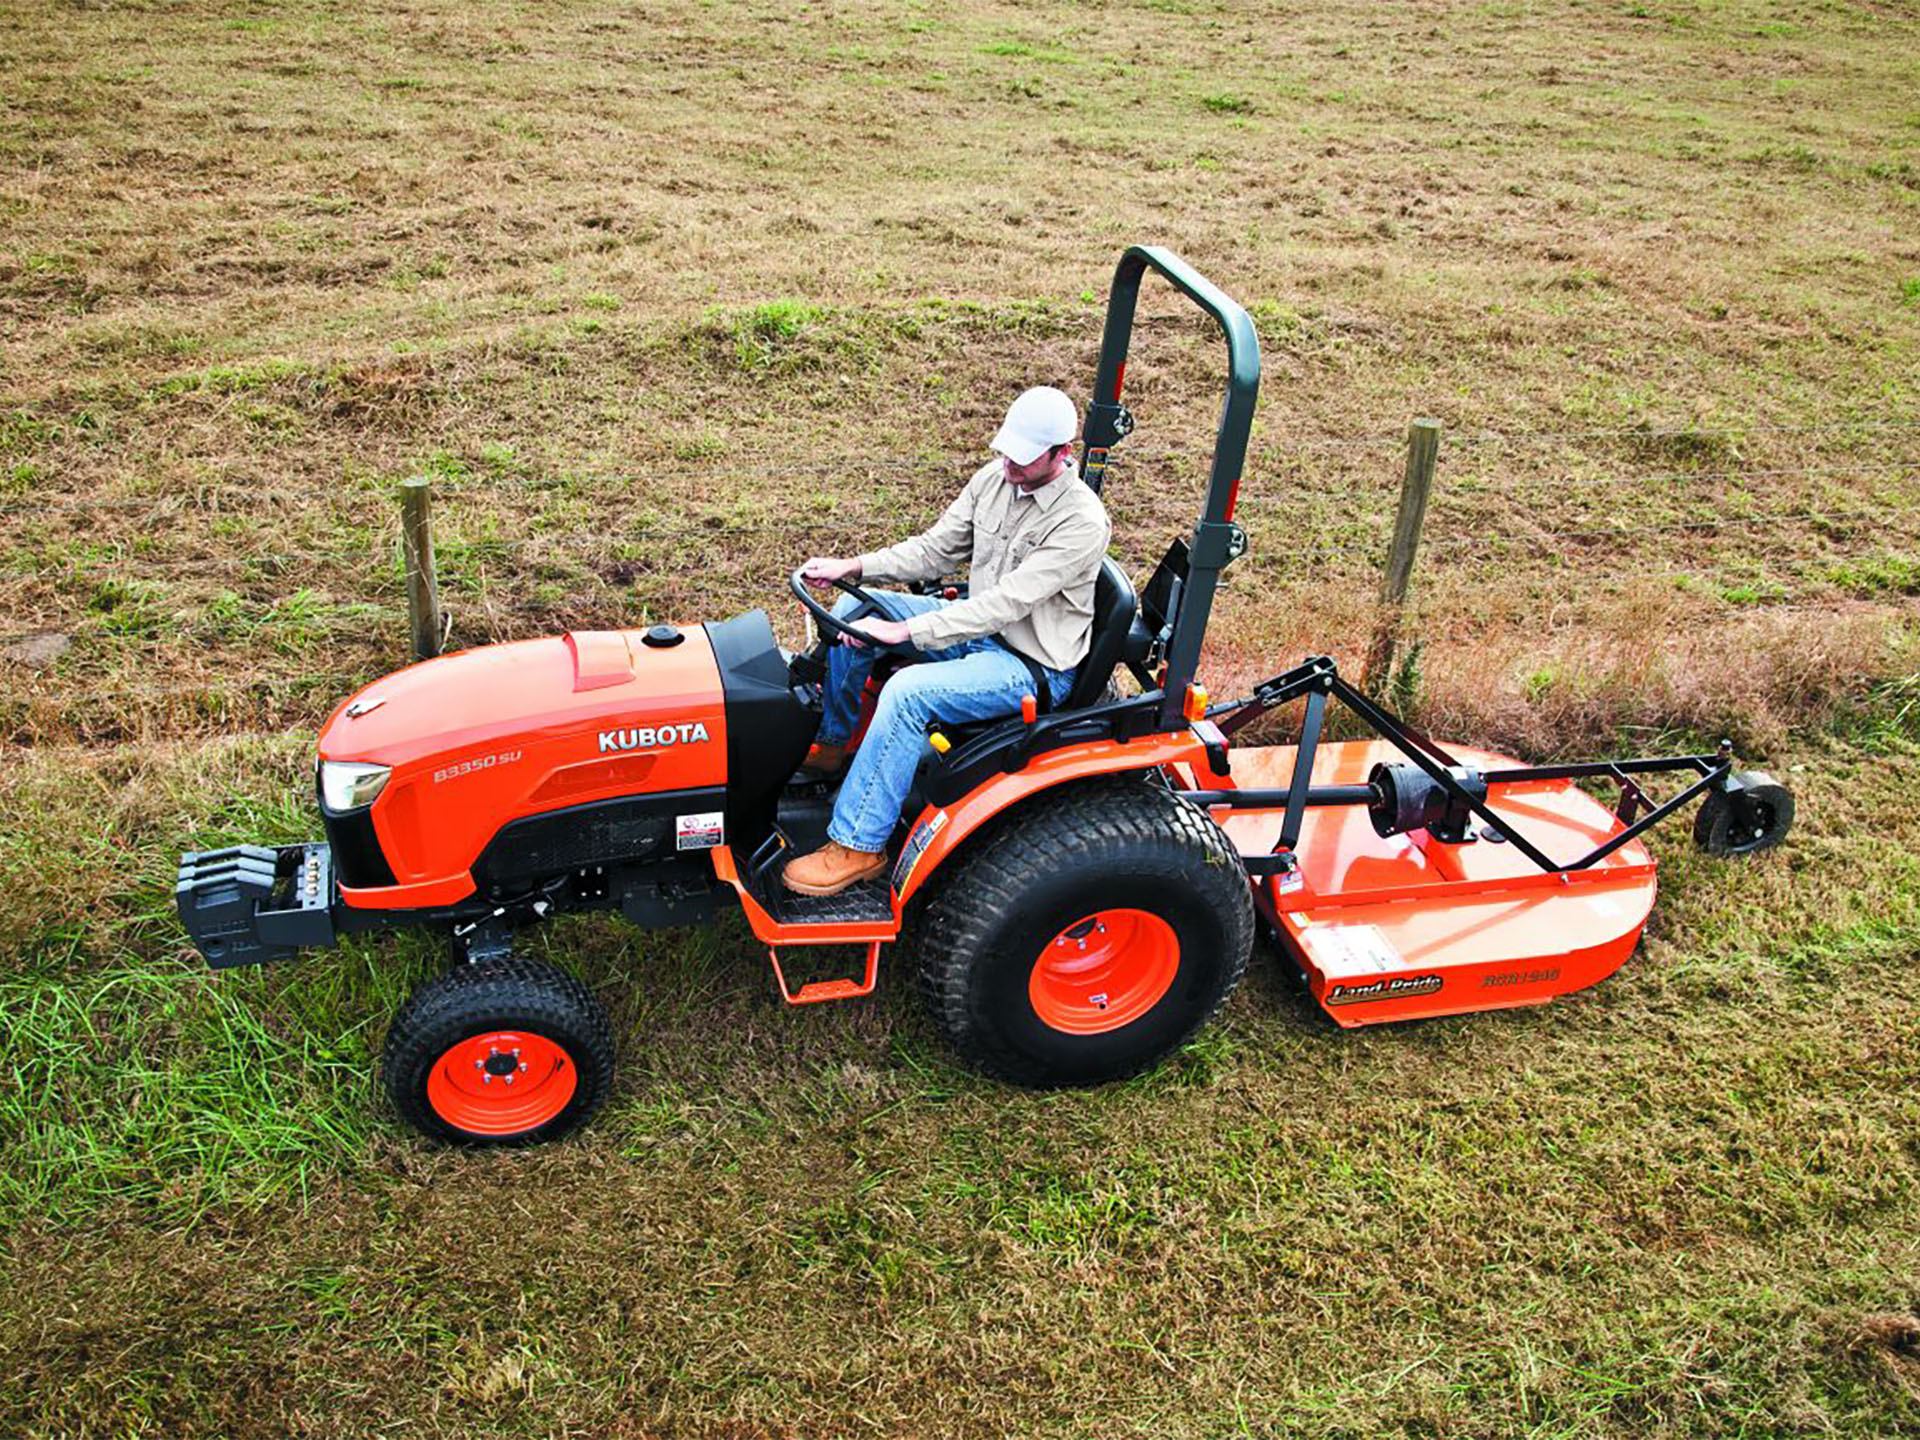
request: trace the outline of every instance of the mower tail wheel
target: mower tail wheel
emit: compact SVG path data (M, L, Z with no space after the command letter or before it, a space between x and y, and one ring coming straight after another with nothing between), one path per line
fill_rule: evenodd
M580 1126L597 1110L609 1091L614 1062L611 1028L604 1010L578 979L551 965L508 958L463 965L419 987L397 1014L388 1033L383 1068L386 1088L403 1119L427 1136L467 1146L523 1145L554 1139Z
M1244 973L1254 929L1250 889L1233 845L1205 813L1145 781L1128 779L1079 785L1034 798L956 859L952 872L939 879L915 926L919 989L935 1024L966 1061L1005 1080L1035 1088L1103 1083L1143 1071L1180 1046L1221 1007Z
M1776 846L1786 836L1794 819L1794 802L1791 792L1763 772L1737 772L1731 777L1732 791L1709 791L1695 819L1694 839L1703 851L1716 856L1746 855Z

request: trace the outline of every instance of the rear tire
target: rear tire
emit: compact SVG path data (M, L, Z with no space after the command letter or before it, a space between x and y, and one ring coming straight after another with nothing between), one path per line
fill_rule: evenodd
M469 1146L520 1146L556 1139L579 1127L601 1106L609 1091L615 1062L611 1028L604 1009L578 979L552 965L509 958L465 964L418 988L392 1021L385 1048L382 1078L397 1110L409 1124L432 1139Z
M918 988L936 1026L968 1064L1016 1084L1036 1088L1100 1084L1146 1070L1182 1044L1219 1009L1244 974L1254 930L1249 883L1232 844L1204 812L1136 778L1080 785L1026 802L1005 823L961 852L928 900L918 924Z

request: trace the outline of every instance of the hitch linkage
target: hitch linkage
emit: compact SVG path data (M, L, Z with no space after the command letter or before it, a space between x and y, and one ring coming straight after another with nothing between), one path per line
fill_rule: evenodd
M1742 798L1732 778L1732 746L1723 740L1715 753L1486 770L1466 766L1434 741L1341 679L1331 656L1313 656L1256 687L1250 696L1209 707L1205 715L1228 737L1272 709L1304 697L1306 705L1290 784L1283 790L1189 790L1184 797L1204 805L1262 808L1284 803L1286 811L1273 854L1290 856L1299 839L1308 805L1366 804L1377 831L1383 835L1420 827L1445 844L1474 839L1468 816L1480 819L1483 833L1510 842L1544 872L1561 873L1588 869L1711 789L1738 805ZM1488 808L1488 791L1496 785L1579 778L1611 779L1621 790L1617 815L1626 827L1584 855L1564 863L1557 862ZM1310 779L1329 699L1337 700L1412 762L1376 766L1366 785L1312 787ZM1632 778L1633 774L1693 772L1699 777L1676 796L1656 806Z

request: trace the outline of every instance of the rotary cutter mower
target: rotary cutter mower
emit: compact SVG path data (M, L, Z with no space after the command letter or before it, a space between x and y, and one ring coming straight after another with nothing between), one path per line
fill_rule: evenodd
M1693 804L1695 841L1714 854L1740 855L1778 844L1794 816L1788 791L1718 753L1541 766L1427 738L1351 687L1328 657L1308 658L1235 702L1211 703L1195 675L1219 575L1248 545L1234 514L1260 374L1256 333L1245 310L1169 251L1132 247L1118 263L1086 431L1083 477L1098 491L1112 450L1134 427L1120 393L1141 280L1154 270L1219 323L1227 342L1227 387L1203 510L1138 591L1111 559L1098 576L1091 651L1066 702L997 722L937 730L893 840L890 873L829 899L798 896L779 883L785 860L821 842L833 793L795 775L817 728L826 648L846 626L791 577L816 643L797 655L781 648L764 611L686 627L571 634L454 652L381 678L336 709L319 736L317 784L325 842L186 854L178 868L177 907L192 941L215 968L255 963L391 926L424 926L449 936L452 964L411 996L388 1031L383 1078L400 1114L430 1136L467 1143L523 1143L558 1136L585 1121L609 1093L615 1046L607 1016L587 988L564 970L514 954L515 932L560 913L608 908L645 928L704 922L734 903L769 953L775 986L791 1004L849 1000L873 991L889 946L902 941L933 1023L971 1064L1021 1085L1101 1083L1152 1066L1216 1012L1243 974L1260 916L1330 1016L1343 1027L1533 1004L1597 983L1633 951L1656 894L1649 829ZM1298 744L1236 748L1233 736L1264 712L1299 705ZM1329 706L1346 708L1373 738L1324 739ZM1124 667L1142 691L1120 699L1109 682ZM873 697L900 655L877 665Z

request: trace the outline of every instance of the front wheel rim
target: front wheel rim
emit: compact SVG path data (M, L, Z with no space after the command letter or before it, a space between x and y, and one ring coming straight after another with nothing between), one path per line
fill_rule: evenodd
M1064 928L1043 948L1032 969L1028 990L1035 1014L1050 1028L1067 1033L1086 1035L1106 1033L1133 1023L1154 1008L1171 988L1179 968L1179 942L1171 926L1159 916L1143 910L1122 908L1097 911Z
M558 1117L572 1099L578 1086L578 1071L565 1047L547 1037L524 1031L498 1030L475 1035L449 1046L434 1062L427 1079L427 1099L434 1112L447 1124L469 1134L500 1137L530 1132Z

